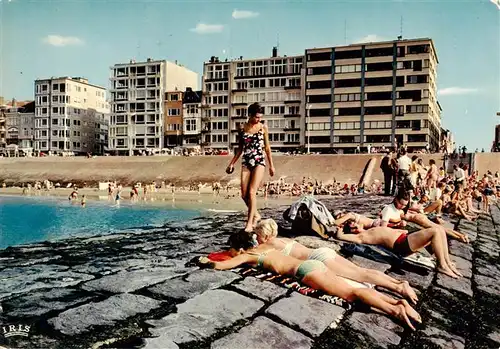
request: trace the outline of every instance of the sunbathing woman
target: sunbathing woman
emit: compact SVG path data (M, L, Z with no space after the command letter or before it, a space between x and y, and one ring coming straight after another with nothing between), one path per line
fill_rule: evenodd
M381 286L407 297L416 303L418 299L416 294L407 281L400 281L389 276L377 270L362 268L339 255L332 249L324 247L316 249L311 249L291 239L283 238L277 238L278 226L276 222L272 219L266 219L259 222L254 230L257 235L257 240L260 245L279 250L285 255L293 257L302 260L317 260L324 263L326 267L339 276L359 282L365 282Z
M371 288L354 288L330 270L321 262L317 260L309 260L303 261L283 254L279 251L263 246L254 247L251 234L241 231L230 236L229 240L230 252L233 258L222 262L211 262L207 257L200 257L200 264L220 270L232 269L244 264L264 268L281 275L286 275L295 277L305 285L322 291L333 296L337 296L351 302L359 300L373 307L406 323L411 329L415 329L410 319L421 323L421 317L405 299L396 300Z

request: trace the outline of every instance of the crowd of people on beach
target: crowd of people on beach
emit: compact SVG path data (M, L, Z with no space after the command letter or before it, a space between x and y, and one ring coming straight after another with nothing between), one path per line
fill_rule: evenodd
M448 248L448 239L454 239L466 244L470 242L468 236L448 227L442 215L452 215L469 220L475 220L480 213L489 211L489 204L500 197L500 187L499 174L489 172L480 177L477 172L469 175L467 165L455 165L453 174L447 174L444 168L438 168L434 160L430 160L427 167L417 155L410 158L402 146L395 155L389 150L380 165L384 175L384 195L394 196L392 202L384 206L376 217L368 217L356 212L329 211L325 205L309 194L324 193L360 193L365 188L343 187L338 184L311 183L304 179L302 184L266 183L266 193L280 194L284 191L303 196L284 213L290 219L303 219L303 212L307 211L311 220L324 227L318 234L326 238L352 244L373 245L383 248L400 258L409 258L422 249L426 249L436 257L431 262L438 272L453 278L461 278L462 274L451 260ZM311 249L290 238L278 237L279 227L273 219L263 219L257 210L257 192L267 167L271 178L275 173L269 144L267 127L261 122L262 108L255 102L248 109L249 120L242 127L239 134L239 149L226 169L226 173L232 173L237 160L242 156L241 180L241 195L249 211L244 228L229 237L227 258L213 260L207 257L198 258L199 266L221 270L230 269L244 265L265 269L277 274L293 277L305 285L349 301L360 301L387 314L395 317L415 331L415 323L423 320L409 302L416 304L418 297L407 281L398 280L378 271L362 268L342 257L335 250L328 248ZM387 288L399 294L400 298L393 298L361 283L369 283ZM410 221L420 227L417 231L410 233L405 228ZM482 204L479 209L474 206L478 203Z

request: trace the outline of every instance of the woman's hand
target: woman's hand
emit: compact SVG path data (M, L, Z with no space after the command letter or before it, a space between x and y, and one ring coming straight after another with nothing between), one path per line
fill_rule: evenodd
M270 166L269 169L269 174L272 178L273 177L275 173L275 169L274 166Z
M230 164L226 169L226 173L228 174L232 174L234 171L234 165Z
M215 263L211 261L211 260L206 257L200 257L198 261L200 268L212 268L212 270L215 266Z

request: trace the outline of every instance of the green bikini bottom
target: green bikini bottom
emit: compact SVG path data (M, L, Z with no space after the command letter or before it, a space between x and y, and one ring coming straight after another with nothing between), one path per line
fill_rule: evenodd
M324 263L317 260L307 260L303 262L302 262L297 269L295 276L297 279L302 280L306 275L315 270L321 270L322 272L326 271L326 267L325 267Z

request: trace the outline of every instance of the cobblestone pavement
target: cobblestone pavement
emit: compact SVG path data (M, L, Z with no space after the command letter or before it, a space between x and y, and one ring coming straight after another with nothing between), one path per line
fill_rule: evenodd
M235 271L201 270L186 263L194 257L222 249L229 234L243 224L244 215L214 216L170 224L163 228L21 246L0 251L0 346L11 348L159 348L163 349L186 348L287 348L500 348L500 326L497 318L500 308L500 261L499 256L500 208L493 205L491 215L483 215L475 222L455 222L457 229L468 234L473 242L469 245L451 240L450 250L454 260L465 277L457 281L411 264L396 265L389 260L349 253L344 255L359 265L377 269L408 281L418 290L420 301L416 308L423 317L423 325L414 333L386 316L357 308L347 311L337 306L249 276L245 278ZM341 200L329 199L324 201L330 209L349 208L365 214L374 214L388 199L375 196L360 196ZM264 217L272 217L281 222L283 208L263 210ZM300 239L311 246L334 245L314 237ZM14 330L18 335L8 337Z

